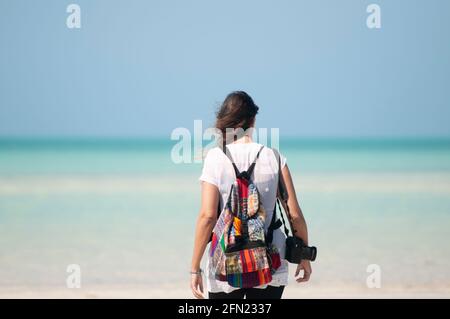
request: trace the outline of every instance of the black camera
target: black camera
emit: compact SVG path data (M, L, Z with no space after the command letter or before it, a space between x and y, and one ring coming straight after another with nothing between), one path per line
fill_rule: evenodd
M289 263L299 264L303 260L308 260L313 261L316 259L317 249L316 247L310 246L305 245L302 239L294 236L289 236L286 240L286 249L285 258Z

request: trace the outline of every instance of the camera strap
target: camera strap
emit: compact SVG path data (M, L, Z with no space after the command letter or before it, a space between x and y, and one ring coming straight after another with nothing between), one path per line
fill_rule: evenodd
M281 206L281 203L280 203L278 198L276 199L279 213L284 228L284 232L288 238L290 233L284 218L283 213L280 206ZM274 210L274 214L276 214L275 212Z
M288 194L285 186L281 170L281 157L279 152L275 149L272 149L277 159L278 163L278 183L277 196L275 206L278 206L278 209L281 220L284 227L284 231L287 237L291 236L289 230L290 228L293 236L294 233L293 228L291 223L290 216L289 207L287 202L288 198ZM288 222L286 222L281 206L283 207L287 216L286 217ZM274 215L276 214L276 210L274 208ZM287 225L289 222L289 228Z

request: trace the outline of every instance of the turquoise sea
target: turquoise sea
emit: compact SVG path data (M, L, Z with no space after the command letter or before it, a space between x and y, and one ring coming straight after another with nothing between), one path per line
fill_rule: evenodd
M131 140L104 140L74 139L46 140L2 139L0 143L0 295L7 295L11 291L36 291L66 289L67 264L79 264L82 272L82 289L118 289L122 291L133 288L158 291L187 288L189 283L189 270L195 222L199 207L199 199L201 163L174 164L171 158L171 149L175 142L168 139ZM431 294L450 297L450 139L289 139L281 140L280 150L286 157L294 179L301 206L309 226L310 242L318 247L318 259L313 265L313 278L307 286L289 285L287 294L294 297L301 289L304 295L309 287L316 295L329 296L352 294ZM367 267L372 263L381 268L381 288L374 290L366 287ZM188 290L179 297L190 297Z

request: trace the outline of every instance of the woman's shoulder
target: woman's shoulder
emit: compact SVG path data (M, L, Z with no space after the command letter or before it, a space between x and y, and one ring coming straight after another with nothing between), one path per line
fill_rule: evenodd
M280 162L281 167L284 167L287 161L285 156L284 155L279 149L278 147L273 147L265 146L265 150L267 158L276 163Z
M277 147L272 147L259 143L248 143L247 144L243 143L231 144L227 145L227 148L233 153L238 153L251 151L251 152L255 151L256 152L261 149L261 153L269 157L277 158L279 156L284 157L283 153L280 152ZM226 156L222 150L218 145L207 150L206 151L205 160L211 159L218 160L226 159Z
M264 154L269 157L273 157L275 158L279 156L284 157L283 155L284 154L279 151L278 147L273 147L263 144L255 142L251 143L242 143L230 144L226 146L232 151L238 152L243 151L258 152L256 151L261 150L261 154ZM221 149L217 146L217 151L220 153L218 154L223 153Z
M280 152L277 147L274 147L266 145L261 144L257 143L262 147L263 145L264 147L262 151L267 152L265 153L270 154L276 157Z
M205 161L216 161L222 158L224 154L223 153L221 149L217 146L216 146L206 150L204 158Z

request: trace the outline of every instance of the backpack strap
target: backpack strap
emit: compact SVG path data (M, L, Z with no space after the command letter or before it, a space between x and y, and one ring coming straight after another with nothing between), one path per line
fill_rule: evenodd
M246 172L248 177L249 180L254 170L256 163L256 162L259 157L261 151L264 147L264 145L262 145L260 149L258 151L256 156L254 160L250 166L247 170Z
M227 146L223 150L226 156L228 157L232 164L235 172L236 178L243 178L248 180L250 179L255 167L257 159L258 159L261 151L264 147L264 145L262 145L260 149L259 149L255 158L252 163L246 171L244 171L240 172L237 167Z
M224 153L227 157L228 157L232 164L233 168L235 172L236 178L240 173L229 150L227 146L226 146L222 149Z

